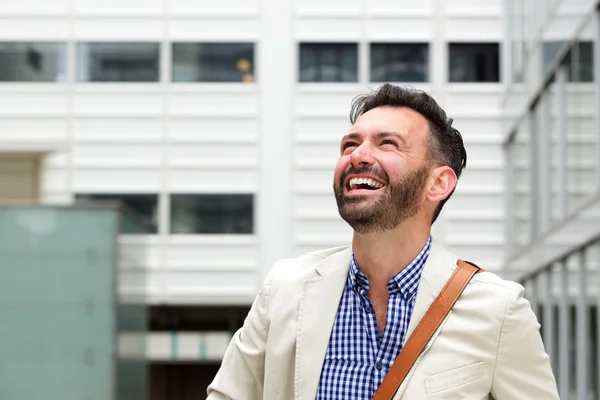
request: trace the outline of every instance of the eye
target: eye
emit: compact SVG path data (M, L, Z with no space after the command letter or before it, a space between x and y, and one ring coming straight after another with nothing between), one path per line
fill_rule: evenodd
M390 145L394 147L398 147L397 143L395 141L388 139L387 140L383 140L381 143L381 145Z
M346 142L344 143L343 143L341 148L344 153L346 150L354 148L358 146L355 142Z

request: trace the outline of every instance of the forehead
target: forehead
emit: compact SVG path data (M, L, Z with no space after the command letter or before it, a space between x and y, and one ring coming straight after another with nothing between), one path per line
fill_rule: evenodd
M429 134L429 125L427 119L417 112L407 107L393 107L385 106L375 108L365 113L359 117L351 127L351 132L360 134L360 136L370 136L375 135L381 132L394 132L400 134L406 142L410 143L416 141L420 142L427 139Z

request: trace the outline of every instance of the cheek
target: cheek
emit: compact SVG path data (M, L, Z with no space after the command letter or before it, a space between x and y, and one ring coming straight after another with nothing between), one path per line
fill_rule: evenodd
M349 157L347 156L342 156L338 161L335 168L334 173L334 177L337 183L343 174L347 169L349 165Z

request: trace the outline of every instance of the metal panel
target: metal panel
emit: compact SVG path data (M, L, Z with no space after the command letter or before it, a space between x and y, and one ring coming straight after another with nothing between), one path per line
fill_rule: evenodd
M561 281L559 300L559 356L558 360L560 364L559 368L558 385L561 399L569 399L570 374L569 366L570 362L570 354L569 350L570 340L570 311L568 303L568 275L567 266L565 261L560 261L560 283Z
M589 376L590 370L588 360L589 349L588 336L589 328L587 294L587 277L584 252L583 251L576 253L575 258L578 264L578 278L576 312L576 376L577 400L588 400L587 392L589 385Z

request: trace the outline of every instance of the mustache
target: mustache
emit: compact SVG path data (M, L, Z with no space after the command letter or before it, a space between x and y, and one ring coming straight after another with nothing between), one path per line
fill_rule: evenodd
M348 176L353 175L368 175L378 179L382 182L386 184L388 183L388 176L380 169L376 167L370 166L365 166L357 167L351 166L344 172L340 179L340 185L343 186Z

